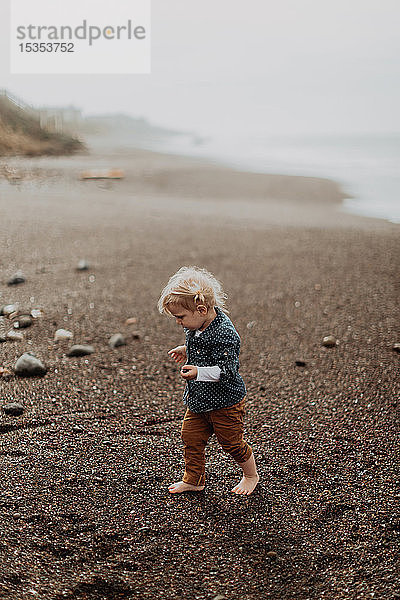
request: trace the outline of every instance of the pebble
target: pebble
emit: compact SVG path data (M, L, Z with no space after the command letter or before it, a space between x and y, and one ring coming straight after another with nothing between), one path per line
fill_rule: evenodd
M32 309L31 314L31 316L35 319L39 318L43 316L43 311L40 309Z
M89 264L85 259L81 259L78 263L77 267L75 268L79 271L85 271L89 269Z
M24 408L22 404L14 402L10 402L3 406L3 410L5 414L13 416L19 416L23 414L24 410Z
M87 345L73 345L70 349L67 354L67 356L71 357L78 356L76 357L88 355L94 353L94 349L93 346Z
M15 374L24 377L37 376L41 376L46 375L47 369L39 359L29 353L24 353L17 361L14 367Z
M127 325L136 324L137 322L137 318L133 317L131 317L129 318L125 321L126 326Z
M14 328L16 329L20 329L30 327L32 324L32 318L28 315L22 315L20 316L19 316L17 321L14 322Z
M55 332L54 341L56 342L64 340L72 339L73 337L73 333L67 330L63 329L59 329Z
M266 556L272 559L276 559L278 556L277 552L273 551L270 551L266 553Z
M7 332L9 327L9 323L7 321L4 317L0 317L0 343L5 342L7 339Z
M15 285L23 283L26 281L25 277L21 271L19 271L11 277L8 281L7 285L12 286L10 285Z
M12 341L22 341L24 340L24 336L22 333L15 331L12 330L7 333L7 339L11 340Z
M126 345L126 341L124 336L122 334L118 333L113 335L112 335L110 339L109 340L109 344L111 348L114 348Z
M18 309L18 305L16 304L10 304L6 305L3 305L0 310L0 315L8 316L9 315L17 311Z
M337 345L337 339L332 335L328 335L323 338L322 345L329 348L334 347Z
M392 348L393 351L400 354L400 343L395 343Z

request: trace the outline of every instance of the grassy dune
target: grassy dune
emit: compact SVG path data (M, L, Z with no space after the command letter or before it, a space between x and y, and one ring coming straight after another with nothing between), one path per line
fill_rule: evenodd
M53 133L41 128L39 122L31 115L11 102L7 97L0 97L0 156L15 155L37 156L42 155L55 155L72 154L84 149L84 145L77 139L65 134Z

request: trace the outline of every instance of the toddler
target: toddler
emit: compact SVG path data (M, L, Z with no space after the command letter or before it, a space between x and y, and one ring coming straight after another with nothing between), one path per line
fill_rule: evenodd
M240 338L231 321L224 311L226 297L219 282L210 272L197 267L183 267L172 276L161 294L158 304L159 312L175 317L177 324L183 328L186 336L185 345L175 347L168 352L172 359L183 365L179 374L186 382L183 399L187 407L182 426L181 434L184 445L185 473L182 480L169 486L169 492L202 491L205 486L205 447L210 436L214 433L222 447L243 469L243 478L231 491L237 494L248 495L252 493L259 480L252 449L243 438L243 425L246 389L238 370L239 364Z

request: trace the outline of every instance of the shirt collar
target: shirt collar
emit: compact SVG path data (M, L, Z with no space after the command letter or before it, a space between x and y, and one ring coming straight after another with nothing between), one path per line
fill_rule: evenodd
M198 337L204 338L207 337L212 334L215 329L223 322L224 318L224 314L222 310L218 307L216 305L214 308L217 314L217 315L205 329L201 332L201 336ZM190 329L188 334L190 338L194 337L195 334L195 330L191 331L190 332Z

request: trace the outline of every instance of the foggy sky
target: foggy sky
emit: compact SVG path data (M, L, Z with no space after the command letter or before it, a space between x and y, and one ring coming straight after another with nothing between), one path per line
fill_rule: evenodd
M252 133L341 132L400 132L400 45L398 31L400 19L400 3L394 0L337 0L331 2L320 0L216 0L204 0L200 3L192 0L152 0L152 75L62 75L9 75L8 44L9 18L6 0L0 0L0 86L36 105L76 105L88 113L121 112L146 117L158 124L205 133L232 131Z

